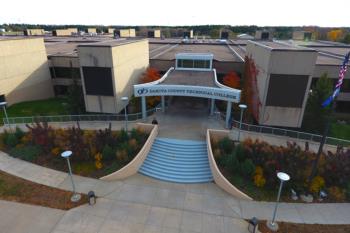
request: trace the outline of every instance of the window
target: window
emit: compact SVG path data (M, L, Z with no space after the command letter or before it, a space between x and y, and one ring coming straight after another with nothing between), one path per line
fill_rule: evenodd
M269 32L262 32L261 37L262 40L268 40L269 38Z
M58 78L71 78L80 79L80 70L79 68L63 67L51 67L50 69L51 77Z
M196 60L182 59L178 59L177 62L177 67L181 68L204 69L210 69L210 60Z
M6 102L5 95L0 95L0 102Z
M97 67L82 67L84 77L84 81L85 89L87 95L113 96L114 96L113 86L112 79L111 68Z
M182 67L185 68L193 68L193 60L182 60Z
M267 95L266 106L270 106L289 107L301 108L304 99L305 93L307 86L309 77L306 75L295 75L275 74L271 74L270 77L269 86Z
M64 95L68 94L68 86L60 85L56 85L55 84L54 89L55 96L64 96Z

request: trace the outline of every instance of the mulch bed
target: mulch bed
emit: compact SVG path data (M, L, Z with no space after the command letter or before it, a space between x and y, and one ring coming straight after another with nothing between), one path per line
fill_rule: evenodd
M292 223L278 222L279 228L280 229L276 232L279 233L345 233L350 232L350 225L336 225L304 224L298 224ZM268 229L266 225L266 221L263 221L259 222L259 231L262 233L277 233Z
M82 194L82 197L80 201L76 203L71 202L70 199L73 193L71 192L39 184L8 174L4 172L0 171L0 199L9 201L13 201L22 203L38 205L46 207L54 208L58 209L67 210L79 206L88 202L87 195Z

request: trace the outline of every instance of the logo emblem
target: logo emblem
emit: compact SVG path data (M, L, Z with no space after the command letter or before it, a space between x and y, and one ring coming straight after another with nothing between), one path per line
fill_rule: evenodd
M148 93L148 90L144 88L137 90L137 93L140 95L144 95Z

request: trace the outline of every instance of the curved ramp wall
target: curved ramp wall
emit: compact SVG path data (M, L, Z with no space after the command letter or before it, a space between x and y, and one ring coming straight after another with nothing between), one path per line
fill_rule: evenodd
M235 197L246 200L253 200L253 199L241 191L233 185L223 176L218 167L214 158L211 146L211 137L214 136L219 139L225 137L229 135L229 131L225 130L217 130L209 129L208 128L206 137L208 150L208 157L210 166L215 183L221 188Z
M132 161L125 166L119 170L113 173L106 176L99 178L102 180L110 181L124 179L135 174L136 174L146 158L152 146L154 141L158 134L158 125L147 124L141 123L137 123L137 128L139 128L145 131L146 132L150 133L149 136L144 145L139 152Z

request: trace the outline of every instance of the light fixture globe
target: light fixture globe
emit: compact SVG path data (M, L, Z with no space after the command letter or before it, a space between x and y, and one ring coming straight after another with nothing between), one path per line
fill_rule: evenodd
M69 158L72 154L72 151L65 151L61 153L61 157L65 158Z
M290 176L287 174L283 172L279 172L278 171L277 176L281 181L286 181L290 180Z
M239 104L239 108L244 109L248 108L247 107L247 105L243 104Z

